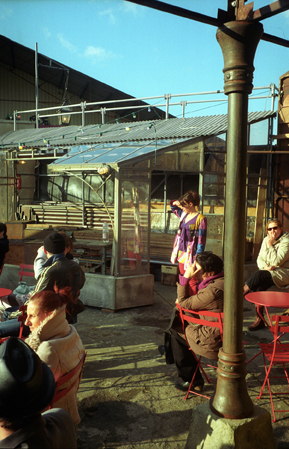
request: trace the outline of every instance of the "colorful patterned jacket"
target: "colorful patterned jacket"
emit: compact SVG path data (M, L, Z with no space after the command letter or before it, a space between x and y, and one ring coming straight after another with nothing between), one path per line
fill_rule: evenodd
M173 213L179 217L180 221L179 232L176 236L171 260L173 264L177 260L184 265L185 270L195 259L197 255L205 250L206 239L207 229L207 218L203 215L199 213L197 217L196 222L185 227L181 227L181 223L185 218L187 214L184 213L182 209L177 206L173 206L172 204L175 200L170 201L170 206ZM184 244L186 250L179 258L179 241L182 240Z

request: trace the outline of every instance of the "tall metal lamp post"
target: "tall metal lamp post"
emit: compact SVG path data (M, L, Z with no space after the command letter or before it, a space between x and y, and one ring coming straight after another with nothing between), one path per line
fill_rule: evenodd
M263 25L258 23L239 21L232 21L219 28L217 32L217 39L222 49L225 66L223 70L225 81L224 89L228 97L227 165L226 174L226 190L224 260L225 273L224 324L224 334L223 347L219 352L218 375L217 387L214 395L211 400L211 409L216 413L228 418L243 418L249 416L253 413L253 404L248 394L245 381L246 372L245 353L242 349L243 297L243 271L245 260L245 233L246 225L245 220L247 149L247 131L248 95L252 92L253 84L253 60L258 43L263 33Z
M245 379L246 371L245 354L242 348L243 294L243 273L245 258L245 221L246 187L248 96L251 93L254 67L253 62L256 49L260 39L284 46L289 47L289 42L283 39L263 33L263 27L259 21L289 9L289 1L277 1L253 12L253 3L246 4L246 0L227 0L227 11L219 10L217 19L160 1L150 0L126 0L134 3L218 27L217 39L222 49L224 60L225 92L228 96L227 170L226 175L226 199L224 257L225 273L224 328L224 336L223 347L219 354L218 377L216 391L210 402L211 411L222 417L233 419L245 418L253 415L254 407L248 394Z

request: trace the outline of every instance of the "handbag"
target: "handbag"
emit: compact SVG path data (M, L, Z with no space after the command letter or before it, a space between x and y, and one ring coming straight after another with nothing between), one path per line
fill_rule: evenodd
M174 329L178 332L182 332L182 324L179 313L178 309L175 307L173 310L169 326L164 333L164 338L165 354L166 364L174 364L174 358L171 343L171 334L170 329Z
M24 281L20 281L18 287L14 289L13 294L24 295L25 295L33 291L35 286L28 286L26 282Z
M172 264L176 264L175 263L177 260L179 248L180 235L179 230L175 238L172 252L170 260Z
M165 331L164 335L164 339L165 353L166 364L174 364L174 360L172 348L171 343L171 336L170 332L166 331Z

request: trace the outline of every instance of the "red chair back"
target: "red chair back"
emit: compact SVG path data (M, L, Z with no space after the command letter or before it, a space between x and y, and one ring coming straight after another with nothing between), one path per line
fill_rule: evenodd
M220 330L221 339L223 339L223 312L216 312L205 310L201 310L195 311L182 308L180 304L176 304L179 311L182 323L184 336L189 349L191 350L197 362L197 367L195 371L194 375L191 381L186 395L183 399L187 399L190 393L209 399L209 396L199 393L193 390L192 387L195 377L197 369L200 368L207 382L211 384L211 380L206 373L202 365L212 368L216 369L217 367L208 363L202 362L202 356L197 356L191 348L187 339L185 330L187 323L192 323L196 325L212 327ZM210 321L203 318L203 316L214 320L215 321Z
M80 383L81 378L84 364L86 357L86 353L84 353L82 358L76 367L68 373L67 373L59 378L56 383L56 387L54 396L52 401L50 405L49 404L49 409L53 408L53 405L59 401L62 398L69 393L75 385ZM69 382L77 373L79 373L77 377L75 379L69 386L62 388L61 387L65 384Z
M20 275L20 281L22 281L23 277L27 276L28 277L33 277L35 276L34 271L34 267L33 265L25 264L20 264L19 266L21 270L17 273ZM31 271L26 271L29 270Z
M272 315L271 318L272 324L270 328L271 331L274 336L274 340L276 338L278 339L279 334L282 334L289 333L289 318L288 316ZM286 324L283 323L285 322Z
M216 312L205 310L201 310L195 311L182 308L181 305L177 304L177 308L179 309L180 315L182 321L184 334L185 334L185 326L186 322L191 323L198 325L202 325L216 328L220 329L220 335L223 340L223 320L224 316L223 312ZM213 321L207 320L199 317L201 316L210 317L216 319ZM288 317L287 320L288 322Z

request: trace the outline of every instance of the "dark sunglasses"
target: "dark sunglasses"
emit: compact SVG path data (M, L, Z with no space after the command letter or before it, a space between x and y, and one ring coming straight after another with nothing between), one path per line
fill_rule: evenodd
M273 226L275 227L268 228L268 231L276 230L280 227L277 226Z

